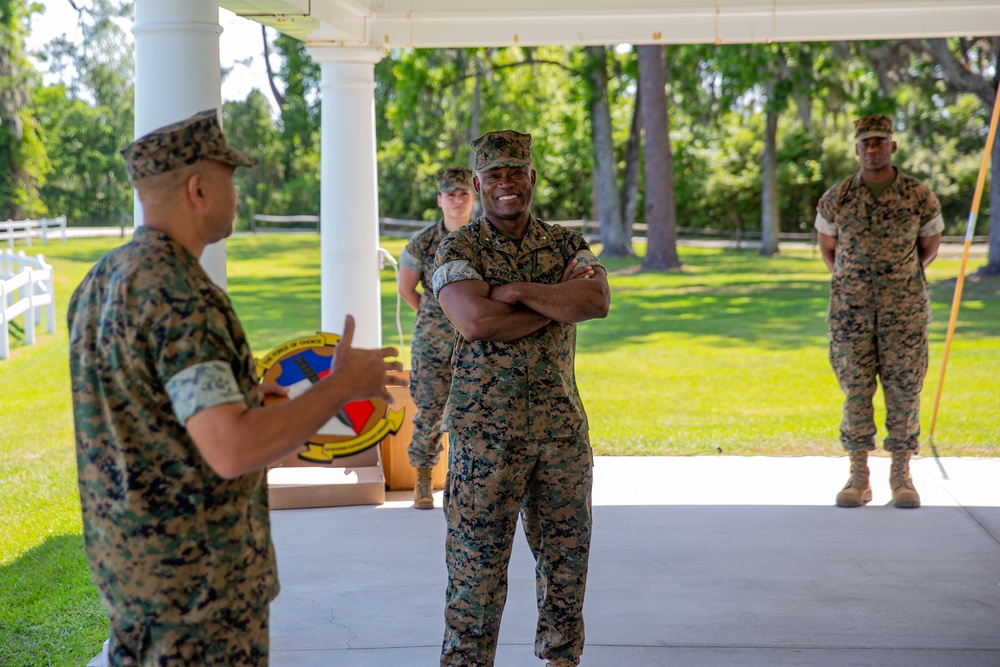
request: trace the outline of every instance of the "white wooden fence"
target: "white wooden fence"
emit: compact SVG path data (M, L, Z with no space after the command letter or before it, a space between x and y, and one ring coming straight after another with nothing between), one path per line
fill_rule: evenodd
M54 273L52 267L45 262L44 256L40 254L33 258L25 255L24 251L15 252L3 249L0 253L0 360L10 358L10 334L9 330L12 320L20 315L24 315L24 339L26 344L31 345L35 344L35 328L40 322L44 310L48 333L55 333Z
M38 220L12 220L0 221L0 238L6 238L9 249L13 249L15 239L23 239L29 248L32 244L32 238L36 236L41 237L43 245L47 244L49 234L51 229L61 229L61 240L66 242L66 216L60 216L56 218L45 218Z
M251 228L254 233L261 231L310 231L319 232L319 216L310 215L284 216L253 215ZM744 242L756 242L762 237L760 231L698 229L678 226L677 233L685 238L696 237L733 242L738 250ZM397 237L409 237L431 223L427 221L400 219L383 217L378 219L380 236ZM579 231L592 243L600 241L600 222L596 220L578 219L576 220L546 221ZM804 232L780 232L778 241L795 241L817 245L815 230ZM643 223L635 223L632 227L632 242L646 242L647 225ZM942 237L945 243L963 243L963 237ZM980 244L988 243L988 236L978 236L973 238L973 243Z

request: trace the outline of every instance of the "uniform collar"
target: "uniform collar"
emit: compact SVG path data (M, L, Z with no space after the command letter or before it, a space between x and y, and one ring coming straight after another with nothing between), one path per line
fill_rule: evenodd
M865 185L860 169L855 175L850 186L851 190L859 191L859 195L873 201L871 198L871 193ZM895 189L901 178L901 175L898 168L894 164L893 168L894 172L894 178L878 201L884 201L889 197L893 196Z
M484 214L479 219L479 228L480 242L486 246L500 250L515 256L522 253L531 252L552 245L554 241L549 228L532 215L529 214L529 219L519 247L516 243L497 230Z
M169 252L190 268L196 269L200 272L205 273L200 263L184 246L162 231L142 225L135 228L133 232L133 242L142 245L155 246L160 247Z

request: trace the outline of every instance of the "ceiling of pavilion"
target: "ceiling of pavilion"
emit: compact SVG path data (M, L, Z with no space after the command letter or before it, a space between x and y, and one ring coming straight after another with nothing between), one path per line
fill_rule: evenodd
M488 3L475 0L219 0L222 7L306 41L389 48L412 47L436 47L570 45L632 43L736 43L937 37L1000 34L1000 0L508 0Z

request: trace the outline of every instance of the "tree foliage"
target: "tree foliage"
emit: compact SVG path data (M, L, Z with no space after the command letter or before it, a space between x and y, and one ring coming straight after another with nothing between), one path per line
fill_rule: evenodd
M121 24L131 16L131 3L112 0L94 0L88 6L78 6L78 22L82 37L79 43L63 36L50 43L42 56L49 64L50 72L62 75L63 82L35 90L33 101L49 156L50 168L46 181L39 194L51 215L66 215L72 225L119 225L133 208L133 193L124 164L118 153L134 134L133 48Z
M29 4L23 0L0 0L0 219L20 218L45 214L45 209L38 192L48 166L44 147L38 132L37 124L29 104L31 87L37 84L37 78L25 56L24 49L25 25L30 14L41 9L36 3Z
M764 232L765 248L775 250L778 232L811 233L816 201L825 189L857 170L850 121L866 112L892 113L898 127L896 165L928 183L942 201L947 234L963 234L997 81L997 38L745 45L677 45L665 47L664 90L670 120L669 151L676 229L710 229L726 235ZM405 49L393 51L375 67L375 104L380 215L429 221L438 217L433 176L441 167L471 164L469 142L484 131L511 128L530 133L538 180L534 211L545 220L598 219L617 233L604 238L609 249L628 254L632 225L649 222L650 203L664 194L663 176L651 177L642 158L643 133L636 48L584 47ZM0 161L0 215L67 214L73 224L115 224L133 199L117 150L132 133L132 50L121 28L131 4L120 0L93 0L79 9L83 44L57 40L44 53L52 71L64 73L62 84L45 87L31 70L23 56L24 24L36 7L25 0L0 0L4 30L0 35ZM224 103L224 123L234 143L262 158L258 169L238 171L239 225L246 227L251 213L316 214L320 199L320 71L300 41L263 30L263 47L273 56L270 90ZM1000 200L998 176L984 198L979 232L983 234ZM995 248L1000 266L1000 226L994 224ZM276 97L278 113L274 116L266 94Z

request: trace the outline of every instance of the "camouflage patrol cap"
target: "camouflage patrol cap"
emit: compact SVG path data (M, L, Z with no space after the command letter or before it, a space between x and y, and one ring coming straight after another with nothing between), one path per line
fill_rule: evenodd
M217 110L211 109L200 112L189 118L154 130L137 139L120 152L126 163L130 181L134 182L147 177L164 173L205 160L212 160L234 166L254 166L259 163L256 159L229 146L218 119Z
M854 122L855 130L855 142L861 141L870 137L881 137L888 138L892 136L893 128L893 122L892 118L886 115L876 114L870 114L858 119Z
M479 173L502 167L530 167L532 163L530 149L531 135L522 133L512 130L488 132L470 143L475 153L475 171Z
M438 193L443 194L462 189L472 191L472 172L469 168L455 167L452 167L439 170L435 176L437 183Z

